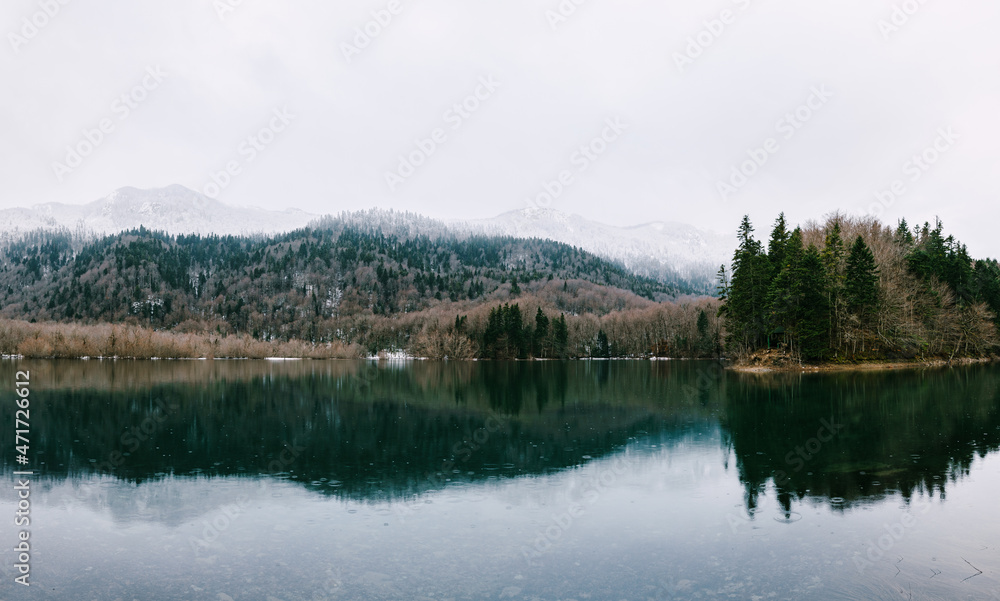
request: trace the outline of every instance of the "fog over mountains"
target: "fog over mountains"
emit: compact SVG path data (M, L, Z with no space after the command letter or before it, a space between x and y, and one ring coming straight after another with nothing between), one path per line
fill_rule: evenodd
M668 222L654 222L628 227L612 226L550 209L526 208L518 211L512 211L490 219L453 223L452 227L459 231L489 235L500 235L549 239L572 245L607 259L620 263L637 274L662 280L682 279L696 289L703 289L704 284L708 284L707 292L714 291L715 277L720 265L729 263L736 245L736 236L723 236L683 224Z
M730 260L736 241L735 235L723 236L678 223L655 222L628 227L612 226L550 209L527 208L488 219L444 222L413 214L378 209L340 214L336 217L364 227L402 236L425 235L432 237L451 234L460 237L471 235L504 236L548 239L568 244L621 264L635 273L665 281L683 281L692 289L713 293L718 266ZM9 240L39 229L66 229L85 239L141 227L176 234L252 235L282 233L321 222L322 216L291 208L282 211L230 206L179 185L169 187L145 190L129 187L118 189L106 197L81 205L50 203L30 207L0 210L0 235Z
M148 229L165 231L172 234L202 234L237 235L278 233L303 227L319 216L294 209L273 211L256 208L231 207L180 185L173 185L163 188L144 190L131 187L120 188L106 197L81 205L54 203L39 204L29 208L8 209L0 211L0 232L9 236L41 229L64 228L82 236L97 236L116 233L144 226Z

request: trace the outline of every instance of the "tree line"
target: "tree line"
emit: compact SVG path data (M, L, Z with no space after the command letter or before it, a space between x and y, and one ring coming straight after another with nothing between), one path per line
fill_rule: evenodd
M823 224L812 223L790 231L783 213L776 220L766 247L754 237L750 217L744 217L738 231L739 243L729 272L720 268L720 313L726 329L725 341L727 352L743 360L762 350L777 349L808 362L928 358L980 357L997 353L1000 307L1000 268L995 260L972 260L963 244L950 235L945 237L941 221L911 228L903 219L892 229L871 218L853 218L838 214L830 215Z

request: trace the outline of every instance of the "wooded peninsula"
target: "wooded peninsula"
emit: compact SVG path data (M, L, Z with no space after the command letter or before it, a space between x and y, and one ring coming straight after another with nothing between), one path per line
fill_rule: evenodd
M776 219L766 248L752 236L753 226L745 216L739 228L739 243L728 280L722 273L721 297L726 349L739 366L772 361L775 355L789 361L816 364L839 364L864 362L953 360L957 358L989 358L997 355L1000 306L1000 271L996 260L972 260L965 246L951 236L945 236L940 221L911 228L904 219L891 229L873 218L853 218L834 213L821 224L814 223L789 231L783 214Z

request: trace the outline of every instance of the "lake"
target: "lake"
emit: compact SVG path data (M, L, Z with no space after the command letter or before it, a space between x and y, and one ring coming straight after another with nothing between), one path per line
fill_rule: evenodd
M6 361L0 437L5 484L0 490L3 599L275 601L500 599L533 600L818 599L1000 600L1000 367L989 365L883 372L811 374L737 374L709 361L464 362L267 361ZM13 384L16 370L31 371L30 588L15 584L17 498Z

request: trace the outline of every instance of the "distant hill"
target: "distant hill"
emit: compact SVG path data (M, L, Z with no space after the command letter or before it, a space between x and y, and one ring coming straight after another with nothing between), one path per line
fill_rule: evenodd
M687 225L668 222L655 222L629 227L612 226L550 209L527 208L506 213L494 218L451 224L459 231L489 235L511 235L549 239L572 245L602 257L619 263L634 273L710 294L715 294L715 277L720 266L730 260L736 245L736 236L722 236Z
M36 232L0 249L0 305L4 318L119 323L130 319L167 330L191 322L267 340L292 337L309 341L358 338L347 331L360 325L344 322L356 316L399 316L460 302L463 308L515 299L523 292L545 293L555 307L570 313L601 313L674 297L679 291L653 279L634 275L622 267L578 249L552 241L506 237L400 236L383 233L379 228L361 229L346 220L327 218L321 226L270 236L174 236L141 228L85 243L82 247L66 232Z
M279 211L229 206L179 185L156 189L121 188L104 198L82 205L51 203L25 208L0 210L0 239L13 242L36 230L65 231L82 241L140 228L177 235L245 235L286 233L309 225L323 227L334 222L350 225L367 233L377 232L402 238L422 235L434 239L444 236L493 236L545 239L568 244L618 264L635 274L657 280L685 293L714 294L717 268L732 257L736 236L724 237L683 224L658 222L630 227L611 226L551 210L529 209L510 212L486 220L444 222L408 212L373 210L340 213L337 217L324 217L295 209Z

